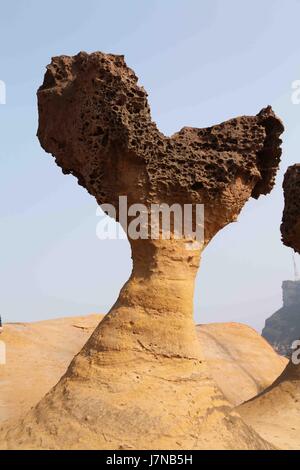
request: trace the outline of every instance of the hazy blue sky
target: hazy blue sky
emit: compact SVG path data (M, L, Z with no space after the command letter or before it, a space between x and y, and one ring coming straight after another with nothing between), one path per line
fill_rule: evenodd
M239 321L246 322L259 329L266 318L281 306L281 281L293 277L291 250L281 245L279 229L283 204L281 185L283 174L289 164L300 160L300 107L291 103L291 82L300 78L300 2L296 0L159 0L84 0L53 0L49 2L34 0L0 0L0 79L7 83L7 105L0 105L0 215L1 233L0 256L0 312L6 321L23 321L107 311L116 299L119 289L130 274L131 264L128 241L101 241L96 238L96 203L72 176L64 176L49 155L44 153L35 137L37 126L36 90L42 82L46 66L53 55L100 51L124 54L128 65L134 69L148 92L153 117L162 131L170 135L185 125L199 127L211 125L241 114L254 114L270 103L285 123L282 163L275 190L270 195L248 203L238 221L220 232L204 253L195 295L195 317L198 322L223 321Z

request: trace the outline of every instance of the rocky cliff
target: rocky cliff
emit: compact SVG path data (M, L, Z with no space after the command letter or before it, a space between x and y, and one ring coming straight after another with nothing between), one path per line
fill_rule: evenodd
M265 321L265 326L262 332L262 336L270 343L279 354L290 357L292 342L300 338L300 281L283 281L282 287L283 301L283 306L269 318Z

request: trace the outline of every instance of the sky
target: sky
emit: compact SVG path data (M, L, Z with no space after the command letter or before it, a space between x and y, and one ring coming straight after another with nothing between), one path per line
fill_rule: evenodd
M238 321L249 324L260 331L266 318L282 306L281 282L286 279L293 279L292 251L281 244L280 223L283 209L282 178L287 167L300 159L300 105L293 104L291 98L293 81L300 80L300 0L254 0L250 2L214 0L70 0L43 2L36 0L0 0L0 78L6 85L6 105L0 104L0 313L5 322L31 321L96 312L106 313L113 304L123 283L128 279L132 267L128 240L99 240L96 236L97 217L95 200L70 176L65 176L55 164L53 158L42 150L36 137L37 119L36 91L42 82L46 66L53 56L62 54L73 55L80 51L124 54L126 62L138 75L140 84L148 91L153 118L162 132L169 136L184 126L206 127L243 114L252 115L270 103L285 125L282 161L274 189L271 194L248 202L237 221L221 231L204 251L195 289L195 319L197 323Z

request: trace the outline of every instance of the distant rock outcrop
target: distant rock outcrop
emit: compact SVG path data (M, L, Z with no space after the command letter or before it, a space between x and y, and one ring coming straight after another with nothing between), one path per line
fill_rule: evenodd
M46 73L44 83L38 92L39 114L39 139L44 149L53 155L64 173L71 173L101 203L112 203L117 210L115 216L128 234L118 211L118 197L126 194L129 204L143 203L149 216L151 203L180 204L205 204L205 228L203 242L195 241L191 234L178 239L173 224L170 239L165 239L161 231L157 239L129 239L132 251L133 267L131 276L120 292L118 300L73 361L60 381L20 423L9 430L5 439L9 448L52 448L133 449L238 448L242 449L269 448L268 444L246 425L236 413L231 414L231 406L210 377L193 322L193 293L201 252L217 232L236 219L247 200L267 193L272 189L281 154L280 145L283 125L269 106L255 116L243 116L206 129L184 128L171 137L164 136L152 120L145 90L137 84L137 78L121 56L97 52L92 54L81 53L73 57L63 56L54 58Z
M300 281L283 281L282 287L283 299L283 307L281 308L266 320L264 329L262 331L262 335L274 348L279 354L289 357L292 351L292 343L296 340L300 338Z

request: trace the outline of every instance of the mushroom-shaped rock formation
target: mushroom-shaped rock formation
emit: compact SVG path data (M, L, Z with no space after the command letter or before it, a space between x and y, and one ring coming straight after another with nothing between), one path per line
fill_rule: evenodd
M283 185L285 201L285 204L282 222L281 229L283 243L288 246L293 248L296 252L300 253L300 164L296 164L289 167L285 175Z
M133 268L131 276L121 291L118 300L73 361L60 381L20 423L7 433L7 447L64 448L269 448L267 444L234 413L208 374L196 333L193 317L193 295L195 278L199 265L201 251L218 231L235 219L250 196L256 198L272 189L281 154L279 137L283 130L282 124L269 106L255 116L244 116L204 129L185 127L171 137L164 136L152 120L145 90L137 84L137 76L125 63L123 56L98 53L80 53L74 57L62 56L54 58L48 67L43 84L38 91L39 125L38 136L43 148L54 156L64 173L70 173L95 197L99 204L108 203L116 206L116 220L121 223L128 236L132 251ZM178 238L175 223L171 223L169 240L159 227L159 237L132 238L118 208L119 196L127 196L128 205L144 203L146 215L151 214L153 204L180 205L191 204L194 212L197 204L203 204L205 213L204 239L199 241L193 233L197 223L193 220L191 232ZM148 217L142 221L148 233L152 227Z

